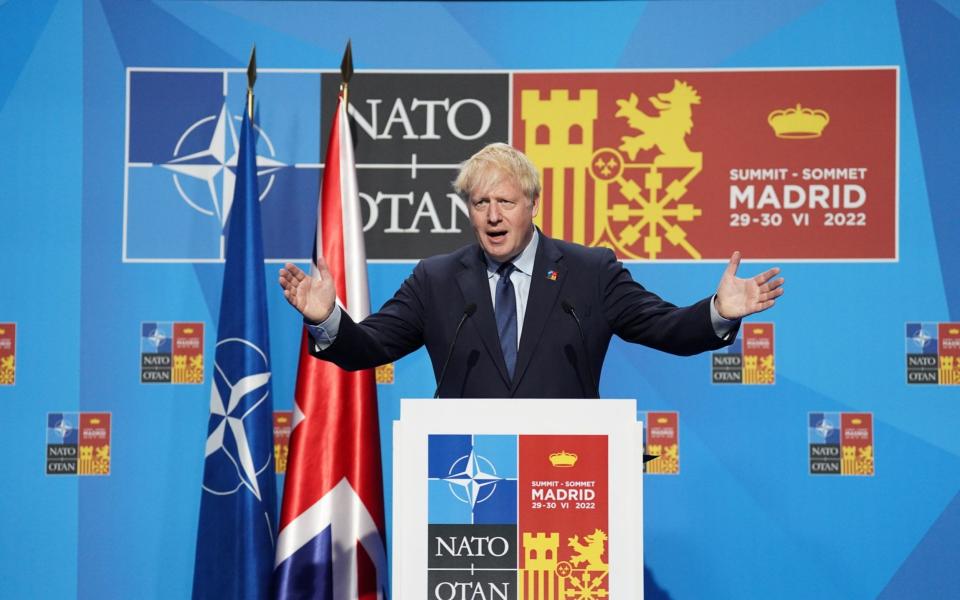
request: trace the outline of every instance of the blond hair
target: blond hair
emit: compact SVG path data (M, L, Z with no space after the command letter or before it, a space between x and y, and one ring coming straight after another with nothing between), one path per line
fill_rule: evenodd
M521 191L529 200L534 201L539 197L541 190L539 175L535 166L522 152L504 143L492 143L483 148L461 164L460 171L453 185L456 192L463 198L468 201L472 198L474 193L481 193L490 189L505 178L510 178L517 184Z

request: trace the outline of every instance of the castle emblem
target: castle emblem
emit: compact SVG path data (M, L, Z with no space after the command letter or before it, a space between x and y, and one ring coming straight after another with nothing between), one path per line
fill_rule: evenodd
M573 99L570 90L553 89L545 99L539 90L522 90L521 95L521 116L525 130L525 151L534 163L543 168L544 204L535 223L548 234L587 245L609 247L623 257L655 260L663 254L666 245L678 248L686 257L701 259L701 253L688 238L683 225L702 215L701 208L683 200L691 183L703 169L703 154L690 149L687 139L693 129L693 107L702 101L698 91L686 82L675 80L672 89L661 91L647 99L653 111L642 105L636 92L616 100L615 118L624 120L631 133L621 137L622 143L616 148L594 146L594 134L600 107L598 89L581 89Z
M523 533L524 568L520 569L519 578L520 583L518 598L522 600L562 600L571 599L594 600L609 597L608 575L610 567L603 557L606 553L608 535L598 528L586 536L575 535L568 537L564 560L560 559L559 533Z

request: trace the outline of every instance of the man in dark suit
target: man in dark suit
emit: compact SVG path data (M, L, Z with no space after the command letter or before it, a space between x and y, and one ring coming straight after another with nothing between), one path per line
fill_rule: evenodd
M394 361L426 344L442 397L598 397L601 367L612 335L674 354L689 355L722 347L733 341L741 318L769 308L784 291L776 267L747 280L735 277L740 257L735 251L714 295L688 307L676 307L639 285L608 248L592 248L548 238L532 225L539 208L540 182L535 168L522 153L504 144L490 144L465 162L454 186L467 201L478 242L450 254L423 259L389 302L358 324L338 307L331 275L322 258L318 258L318 277L312 278L290 263L280 270L280 284L288 301L303 314L316 343L315 355L347 369L363 369Z

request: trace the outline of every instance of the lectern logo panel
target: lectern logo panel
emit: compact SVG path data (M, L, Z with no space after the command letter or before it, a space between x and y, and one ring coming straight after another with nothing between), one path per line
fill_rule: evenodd
M428 581L430 598L503 598L533 600L564 600L568 598L603 598L609 595L608 512L608 439L604 436L568 435L430 435L428 478Z

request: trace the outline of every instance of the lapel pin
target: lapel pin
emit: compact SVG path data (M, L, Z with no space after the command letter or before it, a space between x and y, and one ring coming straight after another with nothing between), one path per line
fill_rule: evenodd
M558 272L554 270L548 270L546 275L547 279L548 279L552 281L556 281L558 277Z

